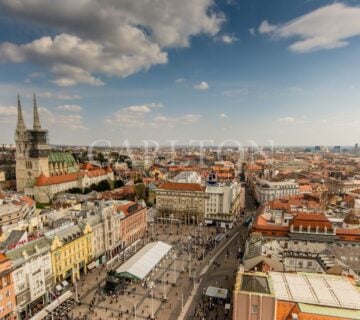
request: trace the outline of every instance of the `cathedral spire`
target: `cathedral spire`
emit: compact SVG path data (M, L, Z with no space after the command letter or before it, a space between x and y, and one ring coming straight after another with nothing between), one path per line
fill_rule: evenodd
M37 103L36 98L36 96L34 92L33 99L33 129L36 130L41 130L41 126L40 119L38 111Z
M23 116L21 104L20 99L19 93L17 96L17 127L17 131L25 131L26 129Z

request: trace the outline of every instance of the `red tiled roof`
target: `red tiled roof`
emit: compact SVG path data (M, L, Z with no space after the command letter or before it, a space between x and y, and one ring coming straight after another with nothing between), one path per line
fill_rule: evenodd
M294 216L294 220L299 220L312 221L316 221L329 222L328 218L323 215L324 214L314 213L305 213L301 212L303 213L299 213Z
M187 191L203 191L203 189L200 184L190 183L175 183L168 182L161 184L159 187L159 189L172 190L176 191L177 190L182 191L180 190Z
M6 257L7 256L2 253L0 253L0 263L2 263L8 261L8 258Z
M298 316L298 320L344 320L344 318L342 317L333 316L323 315L312 313L307 313L301 312L297 314ZM293 318L289 318L287 319L291 319Z
M250 165L245 169L248 171L257 171L262 170L262 167L261 167L257 165Z
M299 188L300 192L309 191L311 192L312 191L312 187L309 185L300 185Z
M86 170L93 170L94 168L92 164L90 163L86 163L81 165L81 169Z
M85 173L87 176L91 178L91 177L95 177L102 176L107 174L107 171L105 169L99 168L100 169L96 169L89 171Z
M220 178L229 178L233 176L233 173L229 172L230 173L217 173L217 176Z
M318 228L323 229L326 227L329 231L330 230L332 229L332 225L330 221L322 214L310 213L299 213L294 216L293 223L294 227L298 227L302 226L302 228L306 228L309 226L312 228L320 227Z
M359 235L360 237L360 229L351 229L341 228L337 228L336 230L336 234L339 235Z
M253 225L253 228L259 230L268 230L285 231L289 230L289 226L270 224L268 222L262 215L258 215L260 216L257 216Z
M60 184L77 180L79 177L83 176L83 174L79 172L75 172L77 173L70 173L62 175L57 176L53 176L47 177L42 173L40 175L37 179L35 185L36 186L44 186L56 184Z
M276 320L286 320L292 310L296 304L293 302L291 302L279 300L277 302L277 309L276 316Z
M122 211L125 215L126 217L135 212L136 212L143 208L138 204L135 202L131 201L125 204L117 205L117 208L116 206L117 211ZM136 205L136 211L129 212L129 207Z
M29 197L25 196L24 196L20 199L28 203L29 206L31 206L35 205L35 201Z

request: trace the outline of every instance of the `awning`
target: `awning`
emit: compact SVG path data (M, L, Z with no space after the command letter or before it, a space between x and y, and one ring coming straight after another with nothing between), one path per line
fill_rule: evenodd
M57 307L68 299L72 296L72 292L68 290L69 291L67 291L58 297L45 308L45 310L51 312L57 308Z
M56 285L55 289L56 287L56 290L60 291L64 288L59 284L57 285Z
M226 299L228 294L228 290L226 289L209 286L206 291L206 296L223 299Z
M171 246L161 241L157 241L148 244L118 268L116 271L118 274L128 278L133 278L143 280L160 261L167 255L171 248Z
M91 270L97 266L95 261L94 261L89 264L87 266L88 269Z
M33 316L30 320L41 320L43 319L59 306L61 304L72 296L72 292L70 291L66 291L66 292L57 298L47 306Z

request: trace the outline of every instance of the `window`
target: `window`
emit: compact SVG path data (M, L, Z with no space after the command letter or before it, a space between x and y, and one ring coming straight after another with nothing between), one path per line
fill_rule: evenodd
M256 304L252 304L252 306L251 313L256 314L258 313L258 307L260 307Z

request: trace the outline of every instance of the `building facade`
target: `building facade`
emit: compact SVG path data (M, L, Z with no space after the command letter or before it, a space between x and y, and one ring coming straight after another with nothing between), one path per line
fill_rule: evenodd
M207 186L205 191L208 196L205 200L205 211L204 215L205 219L205 224L213 224L218 225L224 227L232 227L234 216L232 210L232 198L233 192L232 188L228 185L218 185L216 186Z
M56 282L60 282L64 280L69 280L74 283L80 279L80 272L87 273L87 265L93 260L92 233L91 227L87 224L82 230L78 225L70 224L60 227L45 234L50 242L51 258L55 283Z
M350 180L349 180L327 179L326 184L328 188L328 192L331 194L335 194L339 193L340 194L344 194L360 188L360 180L358 180L354 179Z
M142 206L138 203L131 201L122 201L122 203L117 205L117 210L121 216L121 234L122 248L127 248L137 241L141 239L144 235L147 229L147 208Z
M0 225L2 228L6 226L14 225L21 221L27 217L29 217L34 214L35 210L35 202L30 198L18 195L9 195L1 199L0 200Z
M49 244L45 238L40 238L27 243L12 250L6 252L6 255L11 262L14 270L13 275L17 308L16 308L19 319L25 319L31 317L33 308L40 304L45 305L49 300L48 293L52 288L54 286L51 261L50 248Z
M299 188L299 184L294 181L286 181L272 182L267 180L257 179L254 184L254 191L255 199L261 204L265 203L265 202L280 198L282 197L296 195L300 193Z
M205 204L206 198L210 197L205 193L203 188L199 184L183 183L163 183L156 191L156 208L158 211L158 221L171 221L182 222L186 224L198 224L204 221Z
M11 261L7 258L4 254L0 253L0 319L5 320L17 320L16 309L16 298L13 277Z

